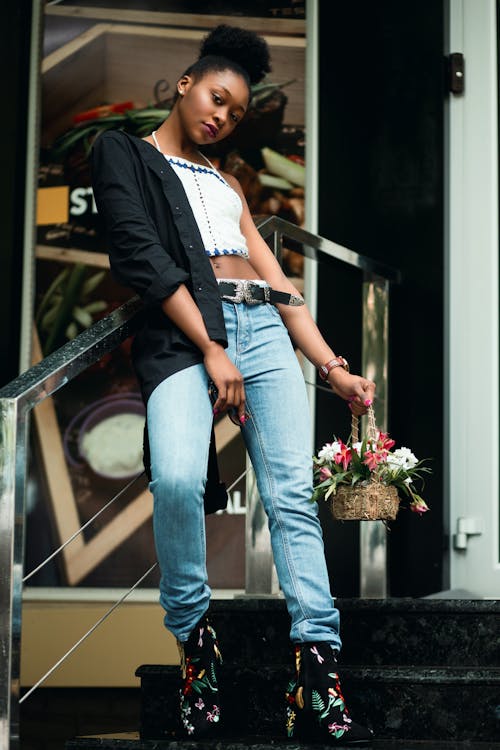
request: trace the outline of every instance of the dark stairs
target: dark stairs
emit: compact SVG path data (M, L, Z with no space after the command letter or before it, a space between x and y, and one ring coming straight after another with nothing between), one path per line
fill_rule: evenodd
M484 750L500 750L500 602L480 600L400 599L376 600L345 599L336 601L340 610L343 647L339 670L347 703L354 718L372 727L376 736L375 748L423 749L480 748ZM141 725L137 737L114 736L78 738L67 743L67 749L136 750L192 750L241 750L247 746L256 750L299 745L284 738L284 693L287 682L293 673L293 654L288 638L289 620L283 600L265 599L241 599L213 602L211 611L224 659L221 688L224 692L224 734L220 741L190 741L179 737L177 723L178 667L146 665L139 668L142 700Z

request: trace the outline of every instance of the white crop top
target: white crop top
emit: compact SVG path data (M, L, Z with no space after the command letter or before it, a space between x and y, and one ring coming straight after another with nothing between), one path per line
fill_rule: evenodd
M163 154L180 179L197 223L203 241L205 252L208 256L237 255L247 258L249 257L246 241L240 229L240 222L242 211L242 204L239 195L227 182L206 157L202 155L209 166L206 167L177 156ZM157 148L161 153L155 131L152 136Z

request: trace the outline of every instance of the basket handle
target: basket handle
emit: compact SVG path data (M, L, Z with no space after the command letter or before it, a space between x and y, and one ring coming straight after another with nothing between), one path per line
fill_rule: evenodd
M368 422L367 435L367 439L371 442L376 441L378 432L376 424L374 411L372 406L369 405L367 413ZM352 414L351 421L351 436L354 443L359 441L359 418L354 414Z

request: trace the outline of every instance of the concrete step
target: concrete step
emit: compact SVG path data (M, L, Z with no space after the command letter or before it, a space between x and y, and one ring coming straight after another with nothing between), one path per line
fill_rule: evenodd
M500 602L479 600L405 599L371 600L345 599L336 601L340 611L343 646L339 670L347 703L354 718L372 727L378 740L373 747L398 750L500 749ZM224 699L223 740L191 743L182 738L177 725L179 672L176 666L146 665L137 670L141 680L141 724L138 738L89 738L68 743L68 748L128 748L126 744L108 744L132 742L131 748L182 750L240 750L247 747L257 750L296 746L284 741L284 690L293 673L293 652L289 639L290 622L283 598L243 599L213 601L210 617L217 632L224 659L221 675L221 693Z
M351 665L396 665L500 667L500 601L471 600L403 599L380 600L360 599L341 599L336 602L341 614L342 660ZM289 635L290 621L283 599L238 599L215 601L211 604L212 618L225 659L228 663L244 665L256 663L282 665L293 664Z
M486 668L371 666L342 665L339 671L345 696L353 718L372 727L378 738L405 740L476 741L492 742L500 738L500 668ZM226 664L221 668L220 687L223 700L225 732L230 736L253 735L280 736L284 731L284 693L291 672L280 667L239 667ZM177 722L178 706L179 670L175 667L146 665L138 669L142 690L141 735L144 739L171 739L180 736Z
M250 736L232 740L204 741L189 741L141 740L136 733L99 736L77 738L66 743L66 750L248 750L310 750L331 750L331 746L315 743L314 744L290 742L277 737ZM500 750L500 742L467 742L403 741L375 740L372 746L373 750Z

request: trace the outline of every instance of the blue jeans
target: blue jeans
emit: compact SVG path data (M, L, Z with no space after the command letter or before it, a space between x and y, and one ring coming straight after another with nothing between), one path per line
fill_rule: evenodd
M255 472L259 491L268 518L275 564L292 622L290 636L293 643L327 641L340 650L339 615L330 592L321 529L317 516L317 504L312 502L312 462L309 439L310 417L304 378L286 329L276 308L268 304L249 305L222 302L229 344L227 353L244 377L247 410L251 417L241 429ZM199 363L167 378L155 389L148 402L147 414L151 454L152 479L150 488L154 496L154 528L156 549L161 570L160 601L166 612L165 625L180 641L184 641L209 606L210 590L207 580L203 497L213 416L208 393L208 376L204 366Z

